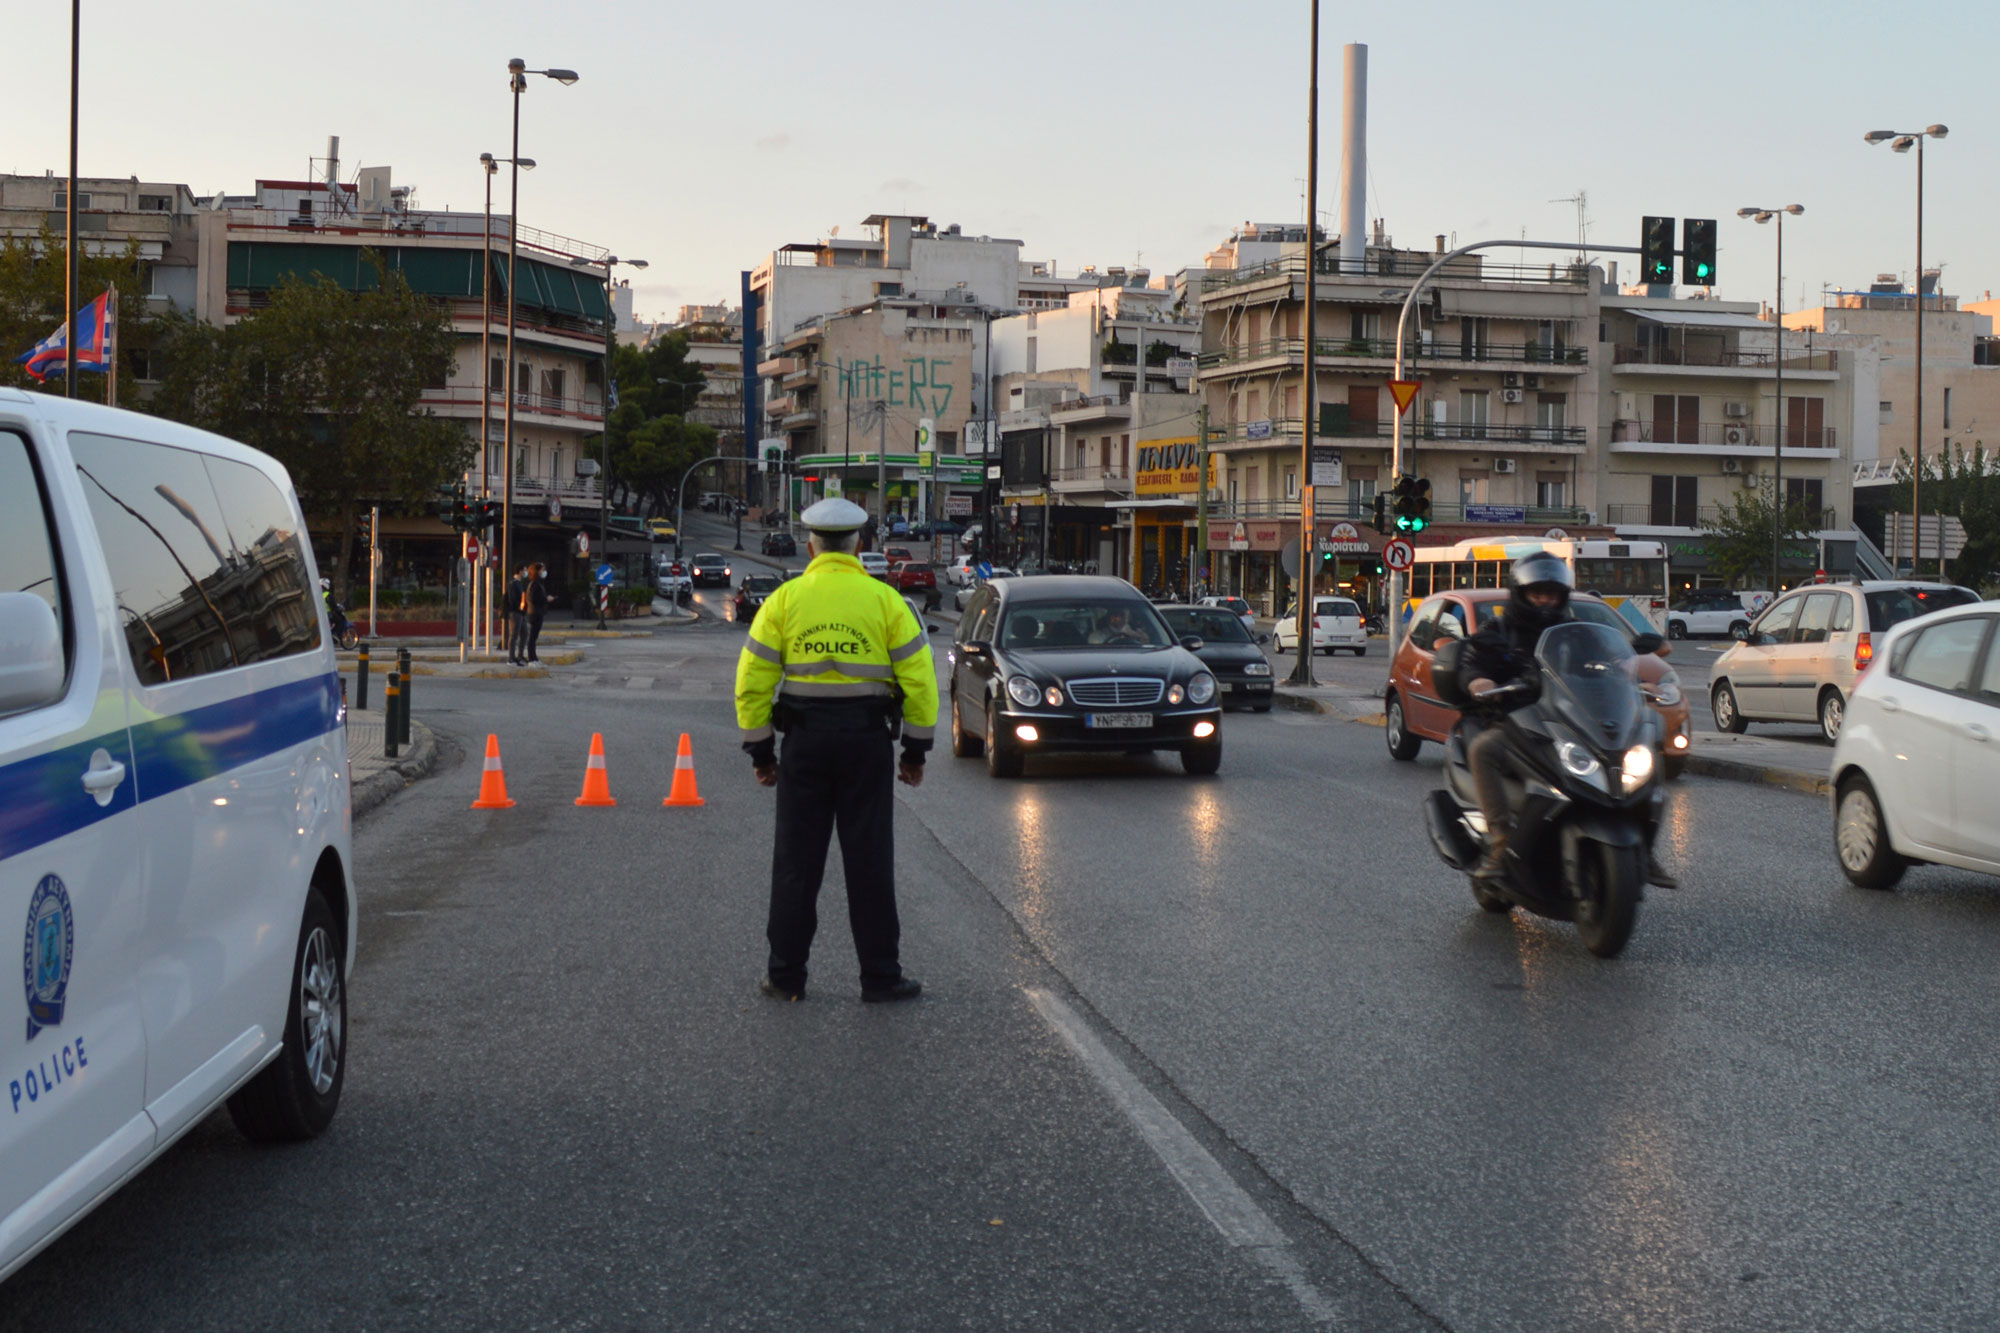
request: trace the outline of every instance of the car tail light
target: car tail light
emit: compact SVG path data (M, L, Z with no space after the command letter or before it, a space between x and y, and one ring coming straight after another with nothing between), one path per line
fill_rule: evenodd
M1873 659L1872 636L1869 631L1861 631L1857 637L1854 658L1854 667L1857 672L1865 672Z
M1311 621L1313 630L1318 630L1321 626L1320 619L1317 617L1313 617L1312 622Z

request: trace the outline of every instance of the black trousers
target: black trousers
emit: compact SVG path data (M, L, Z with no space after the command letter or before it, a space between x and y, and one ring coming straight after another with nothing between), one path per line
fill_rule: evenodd
M770 978L781 986L800 990L806 982L808 957L818 922L816 906L832 834L838 829L847 890L848 912L864 990L887 988L902 977L899 961L900 926L895 897L892 825L894 766L892 741L879 726L870 730L794 729L786 732L780 754L768 937Z
M538 661L538 643L544 620L544 615L531 613L523 617L526 623L525 656L532 661Z

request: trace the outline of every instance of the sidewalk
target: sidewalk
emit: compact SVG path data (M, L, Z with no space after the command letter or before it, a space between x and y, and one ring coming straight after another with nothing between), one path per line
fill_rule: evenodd
M357 819L411 783L430 774L438 760L434 734L421 720L411 717L409 746L401 747L396 760L384 757L384 714L377 710L348 710L347 737L352 795L352 813Z

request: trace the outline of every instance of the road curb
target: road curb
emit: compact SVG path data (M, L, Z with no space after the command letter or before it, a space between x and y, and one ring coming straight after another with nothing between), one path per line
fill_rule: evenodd
M1385 714L1379 711L1363 713L1346 711L1335 702L1290 692L1281 686L1273 692L1273 703L1287 710L1330 717L1342 721L1377 727L1386 726ZM1376 701L1372 695L1355 701L1371 705Z
M410 723L411 739L407 752L387 768L353 784L351 795L351 815L357 819L377 808L399 791L434 772L438 758L438 748L434 734L425 724L412 718Z
M1832 792L1831 778L1774 766L1727 759L1695 752L1685 758L1685 772L1789 790L1809 795L1824 796Z

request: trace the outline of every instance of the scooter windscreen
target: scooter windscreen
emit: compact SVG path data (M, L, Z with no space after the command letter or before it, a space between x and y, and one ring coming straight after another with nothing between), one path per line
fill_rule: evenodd
M1636 677L1636 658L1626 637L1607 626L1588 622L1567 622L1552 627L1541 636L1535 653L1546 680L1544 699L1581 738L1606 751L1619 751L1635 743L1646 715L1646 704Z

